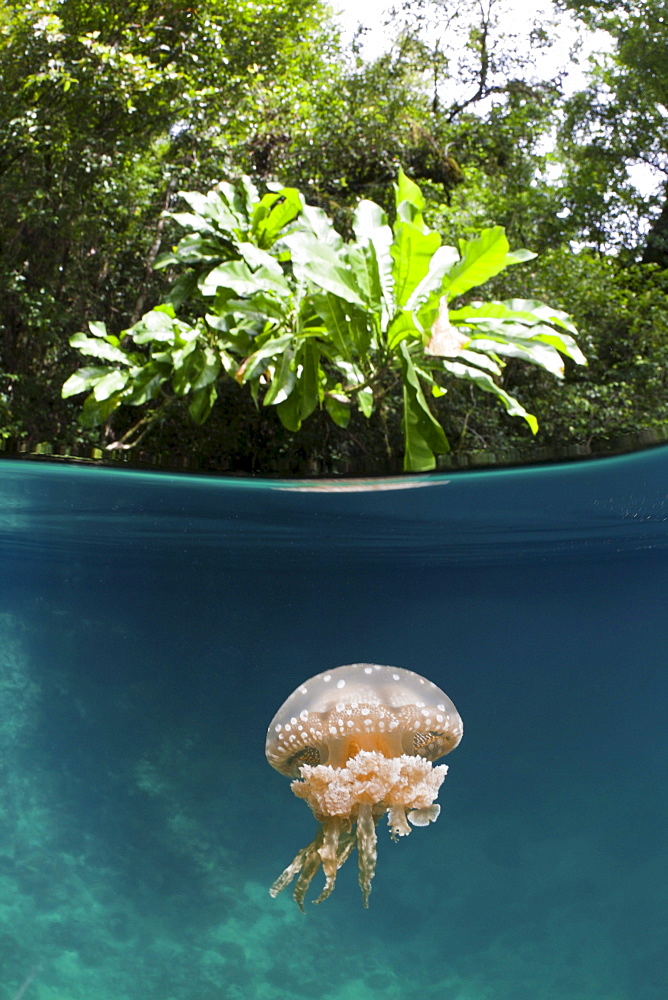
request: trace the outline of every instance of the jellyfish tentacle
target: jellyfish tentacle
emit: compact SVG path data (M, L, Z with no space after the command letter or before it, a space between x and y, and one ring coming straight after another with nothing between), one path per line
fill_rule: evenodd
M299 878L295 890L295 899L299 902L297 895L301 895L302 902L309 885L321 864L321 860L318 851L323 838L322 825L319 825L318 831L313 841L299 851L293 860L275 881L270 889L270 895L274 898L289 885L295 876L299 874ZM303 912L303 906L300 902L300 908ZM300 889L303 883L303 891Z
M375 873L377 857L377 839L372 805L368 803L360 803L357 820L358 880L363 896L363 906L368 909L368 902L371 889L371 881Z
M331 894L335 886L337 871L340 866L339 855L339 842L341 831L342 817L335 816L326 819L323 825L323 841L318 851L326 880L325 885L319 897L315 902L321 902Z
M316 838L306 849L306 854L303 866L297 880L293 893L293 897L302 912L305 912L303 903L310 884L322 864L322 860L319 851L323 836L323 831L321 827Z

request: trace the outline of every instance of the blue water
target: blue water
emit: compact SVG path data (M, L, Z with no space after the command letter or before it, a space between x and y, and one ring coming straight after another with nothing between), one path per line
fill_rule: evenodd
M333 490L325 484L240 481L3 461L0 469L0 1000L643 1000L668 997L668 786L667 747L668 448L640 454L573 465L410 479L409 488ZM265 728L282 702L301 681L322 670L358 660L418 670L448 692L464 719L465 739L449 757L438 822L394 844L379 827L379 858L368 910L363 910L353 860L342 869L333 897L301 915L287 891L272 901L267 888L314 832L314 817L264 759Z

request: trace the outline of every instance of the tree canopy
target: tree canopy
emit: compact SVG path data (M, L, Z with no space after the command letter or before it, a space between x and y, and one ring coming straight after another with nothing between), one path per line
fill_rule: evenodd
M127 443L138 419L146 431L133 452L206 469L271 472L387 470L401 467L405 436L403 379L383 385L384 403L370 420L359 406L336 422L337 378L321 392L307 421L281 422L280 413L244 392L243 379L216 377L209 383L218 396L204 431L186 394L158 416L148 394L135 413L110 409L98 423L81 414L80 400L60 390L81 363L74 335L90 336L89 323L98 323L125 351L141 318L182 290L183 321L196 324L206 312L203 301L188 294L170 251L181 239L182 191L202 193L246 175L262 194L295 188L332 219L344 246L356 238L354 209L362 201L373 202L393 220L396 185L402 171L420 185L428 201L423 224L447 246L480 238L483 231L502 226L511 246L525 246L539 255L521 267L493 274L482 291L486 301L541 300L574 318L588 367L567 360L563 380L505 355L486 396L457 378L425 398L424 419L438 421L451 449L446 461L532 460L550 447L591 449L635 430L662 430L668 418L665 390L668 200L659 179L668 173L667 12L665 3L564 0L556 17L529 25L520 36L504 17L500 0L484 4L407 0L387 23L387 53L370 62L342 43L328 7L315 0L204 0L192 6L168 0L33 0L7 4L0 15L0 226L0 440L29 451L43 443L65 453ZM610 39L605 52L593 57L584 86L572 93L562 73L541 75L541 64L567 13ZM494 406L493 396L520 399L541 425L537 436ZM658 179L653 190L636 186L639 165ZM473 291L457 305L468 308Z

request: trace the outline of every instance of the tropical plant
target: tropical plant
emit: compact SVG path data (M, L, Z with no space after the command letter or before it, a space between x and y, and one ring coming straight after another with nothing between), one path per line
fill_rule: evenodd
M509 414L522 417L535 434L538 421L501 384L505 358L521 359L561 377L564 367L562 355L581 365L586 362L573 336L577 332L567 314L532 299L486 302L465 299L469 292L508 267L536 256L527 250L511 251L503 228L496 226L455 247L442 245L441 237L424 223L425 200L418 186L401 171L396 186L396 216L392 227L379 205L363 199L354 211L354 238L345 242L323 210L309 206L296 188L273 189L261 197L249 179L218 185L207 194L183 193L191 210L173 216L188 231L175 248L157 260L157 266L180 271L165 302L149 312L117 338L101 323L90 323L90 334L76 333L70 344L97 362L80 369L68 379L62 390L65 397L87 392L81 419L89 425L104 424L120 406L145 406L142 416L111 448L132 447L179 397L187 397L191 418L203 424L214 405L220 380L228 376L248 387L258 405L275 406L282 424L295 433L318 406L324 406L335 423L345 428L354 405L367 417L401 392L405 450L404 469L411 471L434 469L437 455L450 450L446 434L428 401L445 395L449 379L463 379L496 396Z

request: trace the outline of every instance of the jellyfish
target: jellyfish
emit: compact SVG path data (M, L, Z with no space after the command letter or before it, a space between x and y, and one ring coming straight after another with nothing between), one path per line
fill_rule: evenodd
M376 825L386 813L392 840L410 834L412 826L425 826L437 819L441 808L435 801L448 768L432 763L454 749L462 738L463 723L451 699L432 682L410 670L358 662L315 675L297 688L280 708L269 726L266 743L267 762L282 774L292 778L291 790L310 807L318 823L316 835L296 856L271 887L270 894L275 897L297 877L293 895L301 911L311 881L322 866L325 884L315 903L324 901L334 891L337 873L357 845L360 888L367 908L377 857Z

